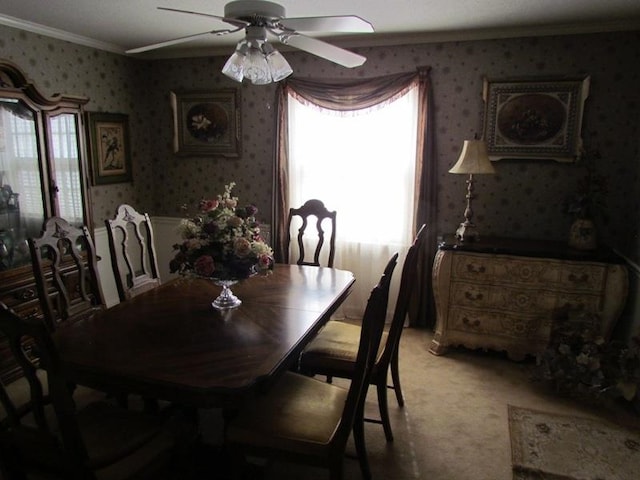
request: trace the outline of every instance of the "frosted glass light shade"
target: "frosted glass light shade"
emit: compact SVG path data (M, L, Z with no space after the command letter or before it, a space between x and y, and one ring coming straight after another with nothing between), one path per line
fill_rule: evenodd
M247 38L239 42L234 53L227 61L222 70L223 74L238 82L242 82L245 78L255 85L262 85L280 81L290 75L293 71L286 60L266 39L264 28L250 27L247 31Z
M274 49L273 52L266 56L266 60L270 67L273 82L277 82L282 80L287 77L294 72L282 54L278 51Z
M271 83L272 79L269 65L264 54L259 45L252 44L249 48L244 64L244 75L252 84L261 85Z
M244 75L244 67L246 58L247 46L246 41L241 41L238 45L234 53L227 61L222 69L222 73L232 79L238 82L242 82Z

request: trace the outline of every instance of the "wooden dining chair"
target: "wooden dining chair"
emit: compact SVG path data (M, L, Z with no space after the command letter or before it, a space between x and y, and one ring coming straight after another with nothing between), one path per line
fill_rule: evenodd
M62 324L88 317L94 313L105 308L105 303L97 267L97 258L91 234L86 226L74 227L61 217L51 217L45 221L41 238L28 238L37 290L46 324L52 331Z
M247 455L329 468L331 480L342 479L346 444L352 429L363 478L367 479L371 477L365 446L363 424L361 420L369 377L384 327L392 268L388 268L371 292L364 314L353 376L348 389L289 371L265 393L254 397L242 404L236 414L228 420L225 431L226 445L236 461L243 464ZM389 262L395 266L397 254Z
M114 218L105 220L107 231L113 272L120 301L124 301L157 286L161 284L154 241L153 228L148 214L138 212L128 204L121 204L118 208Z
M196 429L192 423L175 415L155 416L140 412L122 409L106 401L93 402L82 409L77 408L51 333L43 322L36 318L21 318L0 303L0 331L7 337L10 353L21 368L29 386L30 413L23 415L8 391L0 383L0 400L8 416L0 423L0 460L6 480L37 478L123 480L128 479L161 478L176 461L186 457L196 438ZM33 349L24 349L25 338L35 345ZM40 370L46 371L46 386L42 381Z
M388 389L394 389L397 401L400 407L404 406L404 400L401 388L399 372L399 344L408 310L412 289L416 281L418 248L426 235L426 225L422 225L407 253L403 266L398 295L392 320L387 331L383 333L381 348L376 359L370 379L371 385L376 385L380 419L365 418L367 422L382 424L387 441L393 441L393 435L389 417L387 394ZM361 326L339 321L329 321L304 350L299 360L299 372L308 375L326 375L329 381L332 377L350 378L354 375L356 358ZM388 371L391 370L392 384L388 384Z
M291 239L291 231L292 225L297 217L302 223L298 230L297 238L298 254L297 265L321 266L320 259L325 243L325 232L323 228L323 221L329 218L331 227L326 266L332 268L335 256L336 224L336 211L328 211L322 201L315 199L307 200L300 208L290 208L288 217L285 250L287 257L287 264L289 262ZM305 252L305 242L312 242L306 245L315 245L315 247L312 261L306 259ZM310 217L315 217L315 230L309 225Z

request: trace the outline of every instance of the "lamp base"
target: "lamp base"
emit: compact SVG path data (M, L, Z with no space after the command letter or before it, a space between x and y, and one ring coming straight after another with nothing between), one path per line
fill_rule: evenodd
M476 228L474 224L468 221L464 221L466 222L461 223L456 231L455 236L457 239L463 242L466 241L475 241L479 240L479 235Z

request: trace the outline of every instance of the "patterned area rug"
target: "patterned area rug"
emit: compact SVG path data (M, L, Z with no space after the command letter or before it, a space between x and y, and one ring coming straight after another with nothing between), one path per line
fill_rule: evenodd
M626 429L616 425L598 420L547 413L509 405L509 425L511 438L513 473L513 480L638 480L640 476L640 432Z

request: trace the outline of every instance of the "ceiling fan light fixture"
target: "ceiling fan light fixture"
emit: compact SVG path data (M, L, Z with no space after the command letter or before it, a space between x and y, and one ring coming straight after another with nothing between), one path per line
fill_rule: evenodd
M239 42L234 53L227 61L222 70L223 74L238 82L242 82L245 78L255 85L263 85L280 81L294 72L286 60L266 39L266 32L264 28L250 27L247 30L247 37Z
M271 71L265 55L262 49L262 42L257 40L249 40L248 45L249 43L248 51L244 61L244 67L243 72L245 77L253 84L258 85L270 84L272 81Z
M269 65L273 82L277 82L282 80L292 74L293 70L283 55L270 44L265 42L263 49L266 55L266 60Z
M242 82L244 75L244 67L247 56L248 48L246 40L241 40L238 44L234 53L227 61L222 69L222 73L232 79L238 82Z

